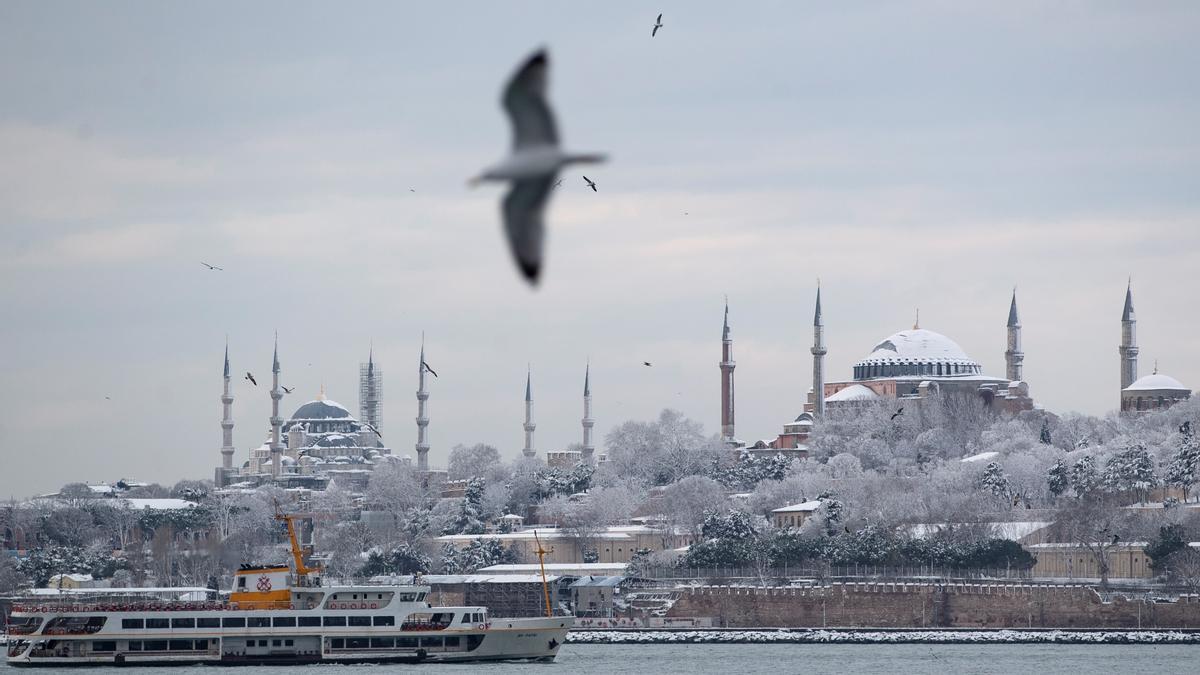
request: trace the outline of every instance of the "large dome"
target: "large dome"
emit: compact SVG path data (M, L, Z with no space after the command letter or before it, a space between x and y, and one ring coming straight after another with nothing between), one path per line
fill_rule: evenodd
M322 399L308 402L299 407L291 417L290 421L319 420L330 420L353 419L351 413L342 405L331 400Z
M1140 378L1127 387L1126 391L1166 390L1183 391L1190 391L1186 386L1174 378L1164 374L1155 373Z
M945 377L950 376L977 375L982 372L980 364L969 357L957 343L942 334L923 329L899 331L878 343L868 355L854 366L854 378L861 380L879 377L924 376Z

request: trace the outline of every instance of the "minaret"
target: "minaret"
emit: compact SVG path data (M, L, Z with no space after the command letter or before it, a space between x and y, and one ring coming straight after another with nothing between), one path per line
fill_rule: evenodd
M232 405L234 398L231 392L231 376L227 341L225 349L223 379L223 393L221 397L223 408L223 416L221 424L222 432L222 446L220 451L222 456L222 470L232 470L232 461L235 450L233 446L233 433L234 423L232 415Z
M280 366L277 353L277 334L276 332L272 371L272 388L270 392L272 403L272 414L270 420L272 430L271 435L270 451L272 464L271 469L272 476L279 477L281 470L282 447L280 441L281 428L283 421L279 413L279 404L282 397L279 382Z
M583 392L584 415L582 419L583 440L582 445L582 461L587 464L592 464L594 451L593 436L593 428L595 423L591 414L590 371L590 362L585 369L585 380Z
M525 395L525 421L523 426L525 434L525 446L522 452L526 458L531 458L535 456L536 452L534 448L534 433L536 426L533 421L533 402L531 392L531 373L527 371L527 383Z
M1005 353L1006 369L1006 377L1010 382L1023 381L1023 361L1024 355L1022 350L1021 325L1018 315L1017 304L1014 287L1007 323L1007 349Z
M813 329L814 333L814 339L813 346L810 350L813 356L813 388L814 396L813 415L818 418L823 417L825 412L824 375L823 359L827 352L823 337L823 322L820 295L820 287L818 282L816 298Z
M1136 320L1131 291L1131 279L1126 293L1122 317L1122 340L1119 350L1121 365L1121 389L1123 390L1132 384L1137 378L1137 360L1139 351L1136 338Z
M373 362L373 344L366 364L360 363L360 387L359 391L360 413L360 420L377 433L381 433L382 370Z
M728 319L728 303L726 299L722 337L722 360L719 365L721 372L721 439L727 442L735 441L734 421L735 417L734 404L735 399L734 384L734 373L735 365L732 354L732 342Z
M427 368L425 360L424 343L424 334L422 340L418 371L418 388L416 395L418 402L418 414L416 420L418 428L417 441L415 447L418 459L418 471L428 471L428 453L430 449L427 437L427 429L430 420L427 414L427 402L429 398L429 393L426 388L426 376Z

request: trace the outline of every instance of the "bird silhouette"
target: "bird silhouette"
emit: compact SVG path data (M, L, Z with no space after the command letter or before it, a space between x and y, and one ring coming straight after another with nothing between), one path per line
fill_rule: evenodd
M560 187L563 181L564 180L560 178L553 184L552 189L555 189Z
M105 400L111 400L111 397L107 396L104 396Z
M644 360L643 365L646 367L650 367L653 365L649 362Z
M890 420L895 420L896 418L897 417L901 415L904 409L903 407L900 407L895 413L891 415Z
M433 375L436 379L439 375L422 359L421 364L425 371L426 371Z
M378 436L381 440L383 439L382 435L373 425L367 424L365 426Z
M1112 539L1111 544L1113 545L1117 544L1119 540L1119 536L1115 534L1113 536L1112 534Z
M851 532L848 527L849 526L844 526L844 532L848 534L851 533Z
M209 264L201 260L201 264L203 265L211 271L221 271L224 269L221 267Z
M585 176L582 176L585 181L590 188L595 192L597 191L596 183Z
M246 372L244 379L249 381L253 384L251 385L257 386L257 382L253 376L250 372Z
M286 394L289 394L293 392L294 388L290 388L281 385L281 387Z
M655 37L658 30L663 27L661 20L663 15L661 12L656 19L655 24L652 29L652 37Z
M511 155L471 180L472 185L485 181L507 181L513 185L502 201L502 216L510 250L524 278L531 284L537 283L542 265L544 232L544 208L559 171L569 164L604 162L604 155L567 153L560 148L556 122L546 98L549 60L545 50L539 50L522 63L502 93L502 104L510 120L513 132L513 147Z

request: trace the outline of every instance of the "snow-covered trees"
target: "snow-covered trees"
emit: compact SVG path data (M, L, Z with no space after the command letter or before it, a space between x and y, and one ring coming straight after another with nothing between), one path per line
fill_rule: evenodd
M688 476L704 474L713 464L728 456L726 448L718 439L704 437L700 423L687 418L677 411L668 409L662 411L657 420L650 422L628 421L614 428L606 437L609 460L605 469L613 475L633 478L645 485L667 485Z
M460 502L459 511L453 519L446 523L441 534L468 534L472 535L483 534L486 530L486 526L482 519L481 507L484 494L484 481L480 478L473 478L468 480L463 497Z
M757 543L758 530L750 514L733 509L722 512L712 511L708 513L701 527L702 540L692 545L680 562L681 567L705 568L734 567L750 564L753 560Z
M1179 488L1183 493L1186 503L1191 489L1200 479L1200 444L1190 424L1184 424L1181 428L1176 441L1176 448L1164 470L1164 481L1166 485Z
M466 574L473 573L484 567L499 564L515 564L521 562L515 551L505 547L498 540L480 538L471 541L467 547L460 549L449 543L445 544L442 551L442 569L445 574Z
M661 518L667 526L667 535L672 530L678 530L698 536L709 512L723 508L725 500L725 493L721 485L712 479L701 476L690 476L665 488L662 492L660 504Z
M1070 478L1069 469L1066 463L1062 459L1058 459L1051 467L1047 475L1047 483L1048 489L1053 496L1057 497L1061 496L1066 492L1070 485Z
M1127 492L1135 494L1139 502L1146 502L1150 491L1158 484L1154 469L1154 462L1144 444L1134 443L1108 458L1101 480L1102 487L1112 492Z
M404 542L396 545L385 551L375 550L370 551L366 562L356 575L368 577L379 575L402 575L421 574L430 572L432 568L432 561L422 550L411 544Z

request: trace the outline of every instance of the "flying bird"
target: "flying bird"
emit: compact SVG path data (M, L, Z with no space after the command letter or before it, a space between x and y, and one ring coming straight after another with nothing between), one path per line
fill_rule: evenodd
M900 407L897 411L890 416L890 420L894 420L899 416L902 414L904 408Z
M647 367L651 367L653 365L649 362L644 360L643 365Z
M585 176L582 176L586 183L594 192L598 192L596 185L596 183Z
M513 149L509 156L471 180L471 184L487 181L507 181L513 184L502 204L503 220L511 251L519 268L528 282L536 284L542 267L544 228L543 212L550 191L560 169L569 164L604 162L605 156L598 154L570 154L560 149L555 119L546 99L549 60L545 50L538 50L522 64L506 86L502 96L502 105L510 119L513 132Z
M437 373L422 359L421 365L425 370L431 374L436 378L438 377Z
M111 397L109 396L104 396L105 400L111 400Z
M209 264L203 261L200 263L211 271L221 271L224 269L221 267Z
M293 392L294 388L290 388L281 385L281 387L286 394L289 394Z
M663 15L660 13L657 18L655 24L652 29L652 37L655 37L658 30L663 27L661 20Z
M560 187L563 181L564 180L560 178L553 184L552 188L556 189Z
M383 439L382 435L373 425L367 424L366 425L368 429L369 429L382 440Z
M252 385L257 386L257 382L253 376L250 372L246 372L244 378L252 383Z

